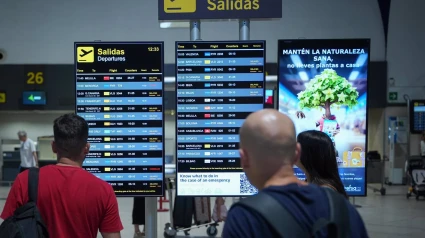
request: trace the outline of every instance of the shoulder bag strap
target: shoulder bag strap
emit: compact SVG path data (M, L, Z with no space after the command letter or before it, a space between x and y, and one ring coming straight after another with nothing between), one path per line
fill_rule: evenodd
M328 237L333 238L351 238L351 229L349 218L349 212L345 198L336 192L328 188L324 188L329 202L330 212L330 219L325 219L321 218L314 224L312 232L315 236L322 228L327 227L328 229Z
M237 206L242 206L256 212L260 214L274 230L278 233L281 238L286 237L290 238L294 237L301 238L307 237L305 238L311 237L308 231L302 228L300 224L296 220L290 212L275 199L269 195L265 193L260 192L258 194L242 200L234 205Z
M37 203L38 191L39 173L39 168L33 167L29 169L28 180L28 190L29 202L32 202Z

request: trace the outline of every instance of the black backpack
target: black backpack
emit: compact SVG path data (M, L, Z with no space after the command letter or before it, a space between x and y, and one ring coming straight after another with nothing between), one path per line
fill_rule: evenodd
M326 237L333 238L351 238L351 233L349 215L346 199L332 190L327 188L321 188L325 190L329 202L330 210L330 218L321 218L316 221L310 231L303 229L295 217L283 206L271 196L263 192L261 192L254 196L242 200L231 207L241 206L258 213L273 229L279 236L281 238L290 238L294 237L299 238L306 238L317 237L318 233L324 228L327 228L328 233Z
M29 201L25 204L15 210L14 215L6 219L0 226L0 238L49 238L47 228L43 221L39 211L36 205L38 192L39 168L29 168L28 183L28 191Z

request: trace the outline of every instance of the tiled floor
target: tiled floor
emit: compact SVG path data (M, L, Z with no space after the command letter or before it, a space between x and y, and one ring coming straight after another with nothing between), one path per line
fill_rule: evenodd
M369 189L369 196L364 198L356 198L355 203L363 207L358 208L367 226L370 237L375 238L425 237L425 200L420 201L416 201L414 197L407 200L405 196L406 188L399 186L387 187L387 196L382 196L378 193L374 193ZM122 234L122 238L129 238L133 237L133 228L131 224L132 198L118 198L119 203L121 218L125 228ZM162 212L158 214L158 238L163 236L163 231L165 223L170 221L168 212ZM0 209L2 209L9 189L2 187L0 190ZM206 237L206 227L201 228L195 229L190 232L192 236ZM230 206L233 199L229 198L225 202ZM218 234L221 234L221 227L220 225ZM168 208L168 203L164 205Z

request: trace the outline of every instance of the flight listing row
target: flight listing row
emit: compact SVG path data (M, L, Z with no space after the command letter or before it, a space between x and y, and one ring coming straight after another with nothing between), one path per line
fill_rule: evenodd
M112 105L116 106L139 105L162 105L164 100L160 97L121 97L111 98L103 96L104 97L93 97L81 98L77 98L77 106L112 106Z
M180 97L208 97L212 96L229 97L264 97L264 89L262 88L249 88L245 89L227 89L223 90L217 89L178 89L177 92L177 96Z
M177 106L177 110L179 113L190 112L188 113L196 112L200 113L205 112L222 112L220 113L227 112L245 112L253 110L259 110L263 109L263 105L261 104L226 104L208 105L204 104L204 105L195 104L195 105L191 104L187 106L185 105L180 104Z
M183 120L179 119L176 123L179 129L180 128L190 128L205 127L218 128L237 127L241 127L245 119L226 119L216 120L218 119L212 120Z
M260 82L264 80L264 74L262 73L225 73L215 72L214 74L208 73L201 73L203 74L197 73L198 74L190 73L186 72L186 73L177 75L177 81L180 82L206 82L210 81L221 82L229 82L258 81Z
M141 113L132 112L134 113L78 113L78 115L82 117L88 121L92 121L92 120L96 121L108 119L109 120L162 120L163 118L163 114L162 112L158 112L152 113L151 112L147 113L139 112Z
M154 180L155 181L159 181L163 180L163 173L161 172L159 173L93 173L95 176L103 180L110 181L150 181Z
M103 107L94 105L95 106L77 106L77 113L90 113L111 112L162 112L163 108L162 105L148 106L150 105L129 105L117 106L107 106Z
M256 88L264 88L263 82L259 82L239 81L237 82L193 82L177 83L177 89L199 89L203 88L214 89L228 88L233 89Z
M120 165L118 164L113 166L111 165L102 166L98 165L93 165L91 166L86 164L84 167L85 170L90 172L93 173L155 173L162 172L163 169L162 166L147 166L133 165L128 166Z
M263 59L264 55L264 51L262 49L242 50L214 50L214 51L194 49L195 50L177 50L177 63L180 59L185 61L194 58L204 60L247 60L245 58L259 59ZM212 64L212 62L207 62L208 64Z
M112 91L106 90L108 91L92 90L77 90L77 97L79 98L83 97L84 98L89 98L110 97L145 97L149 98L162 97L163 92L164 91L160 90L124 90L117 89Z
M188 150L179 150L178 149L177 154L179 158L202 158L202 159L207 157L210 158L239 158L239 153L237 149L235 150L222 150L214 151L216 150L211 151L207 150L196 151Z
M89 128L89 135L94 137L95 136L115 136L119 135L124 136L136 136L157 135L163 135L163 129L162 127L142 128L134 128L124 127L122 128Z
M178 144L183 143L210 143L214 142L229 143L239 143L239 135L237 134L228 134L226 135L198 135L182 136L178 135L177 138Z
M139 136L141 135L133 136L125 136L119 135L121 136L107 136L103 137L99 136L89 136L88 138L88 142L91 143L124 143L133 142L154 143L158 143L163 141L163 136Z
M163 86L161 82L82 82L77 82L76 85L76 89L79 90L101 90L99 89L106 90L132 90L136 89L141 90L162 90Z
M110 81L129 82L161 82L163 79L162 74L159 74L153 73L151 74L134 74L130 75L126 74L101 74L103 75L95 74L77 74L76 79L77 82L106 82Z
M161 150L155 150L143 151L139 150L137 151L125 150L121 150L119 151L93 151L87 154L86 158L90 158L97 159L103 158L107 159L112 158L118 158L122 159L127 158L151 158L162 157L163 155Z
M194 113L182 113L178 111L177 116L178 119L190 120L194 120L205 119L205 118L210 119L215 119L213 118L220 119L244 119L252 112L232 112L226 113L228 112L220 113L204 113L200 112Z
M155 166L162 165L163 161L162 157L155 157L133 158L110 158L110 155L109 157L99 158L88 158L85 160L83 165L88 167L93 166L146 166Z
M178 66L177 69L177 74L183 74L206 73L210 74L217 73L223 74L224 73L230 74L247 73L261 73L265 72L264 68L266 67L262 66L195 66Z
M227 58L217 58L213 59L205 58L190 58L182 59L179 55L179 57L176 64L178 68L179 73L180 71L180 67L185 66L208 66L206 67L214 66L212 67L221 66L227 66L231 67L236 66L262 66L265 64L264 59L263 57L258 57L258 58L247 56L249 58L233 58L235 57Z

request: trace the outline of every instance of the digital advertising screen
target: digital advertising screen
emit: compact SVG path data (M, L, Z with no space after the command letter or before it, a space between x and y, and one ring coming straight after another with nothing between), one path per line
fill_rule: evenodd
M265 41L204 42L198 41L194 42L176 42L176 83L177 111L176 116L177 196L247 196L257 193L256 189L249 183L240 165L239 150L239 129L249 114L264 108L265 92Z
M163 68L164 48L162 42L80 42L75 44L76 113L85 119L89 125L89 134L90 152L84 161L83 168L103 180L111 184L117 196L164 196L164 112L163 107L164 81Z
M424 132L425 132L425 100L414 100L410 102L411 107L410 110L410 118L411 122L410 123L411 127L410 129L411 133L416 134L420 134Z
M287 115L294 121L297 133L309 130L318 130L327 133L334 143L337 153L337 160L341 179L349 196L366 196L366 182L365 157L367 150L367 86L370 51L370 39L315 40L300 39L298 40L278 40L278 62L279 66L278 79L278 104L279 111ZM305 179L305 175L300 169L295 167L295 173L299 179Z

